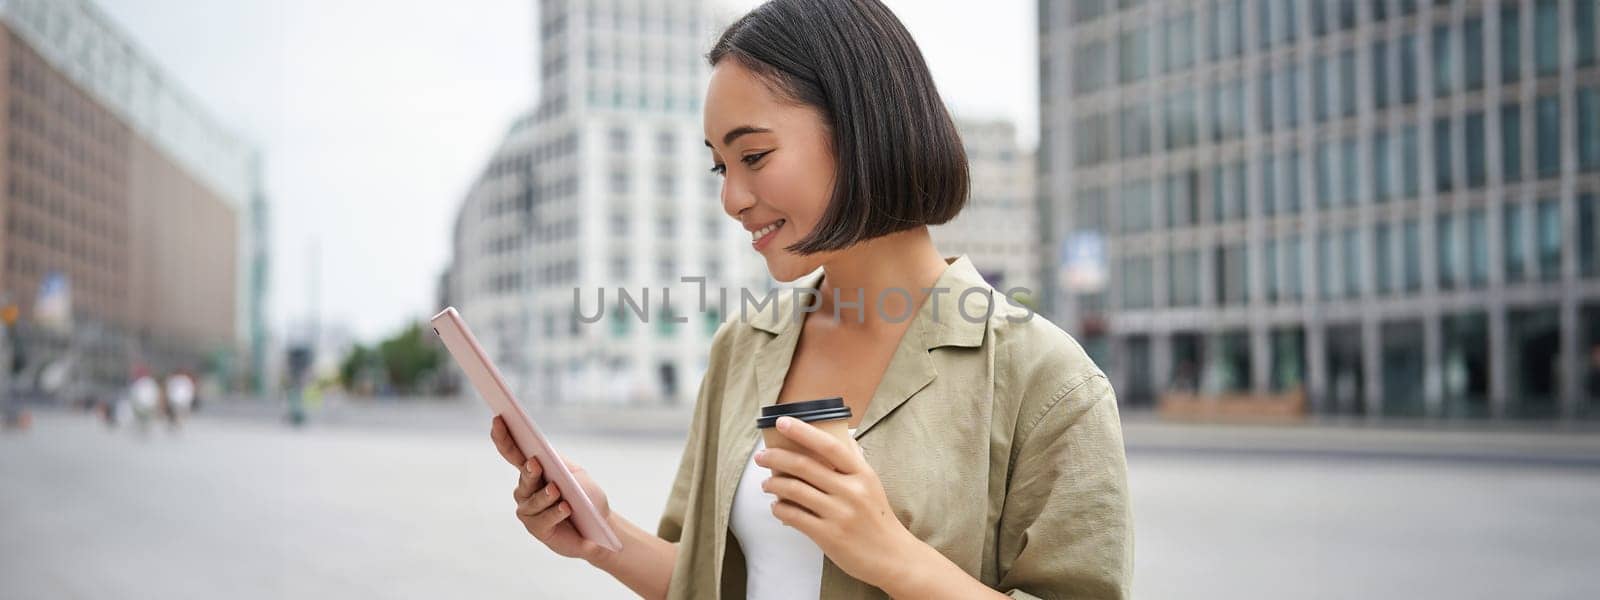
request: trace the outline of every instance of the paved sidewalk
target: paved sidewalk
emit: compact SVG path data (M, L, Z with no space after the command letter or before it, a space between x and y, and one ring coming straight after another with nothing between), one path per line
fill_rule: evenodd
M631 595L606 575L548 552L522 530L511 515L515 473L495 456L476 414L433 418L407 427L345 421L292 430L272 419L204 417L176 436L158 428L142 439L128 430L109 432L85 415L41 412L32 431L0 437L0 598L625 598ZM1279 443L1278 435L1327 436L1327 444L1353 433L1361 446L1417 437L1405 432L1284 432L1279 428L1238 430L1132 424L1129 459L1137 536L1136 597L1197 599L1282 598L1589 598L1600 583L1591 563L1600 553L1600 469L1558 463L1449 460L1240 449L1244 439ZM653 530L681 449L681 438L551 432L558 446L593 472L618 512ZM1227 441L1222 450L1193 450L1214 440Z

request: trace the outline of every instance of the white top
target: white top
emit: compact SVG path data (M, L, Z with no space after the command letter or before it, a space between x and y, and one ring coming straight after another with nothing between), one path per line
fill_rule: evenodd
M746 598L752 600L797 599L816 600L820 594L823 554L811 539L798 530L784 524L771 514L771 505L778 497L761 489L762 482L771 476L771 470L754 463L754 454L764 448L764 438L758 436L757 445L745 467L734 496L730 526L746 558ZM850 433L853 438L856 429L851 428Z

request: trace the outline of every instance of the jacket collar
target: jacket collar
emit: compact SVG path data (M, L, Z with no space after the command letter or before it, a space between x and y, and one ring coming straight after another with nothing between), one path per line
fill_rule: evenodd
M983 296L994 291L976 269L967 255L944 258L947 266L933 287L938 291L923 302L906 336L917 335L922 339L926 350L945 346L976 347L981 345L985 327L983 317L987 309ZM792 329L798 329L804 313L797 313L797 304L805 295L797 290L808 289L816 294L824 271L818 269L789 285L777 287L775 296L764 305L750 304L745 323L749 326L779 337ZM958 312L965 292L965 312ZM989 302L998 302L1004 299L991 297ZM966 292L974 288L984 292ZM870 304L877 299L866 299Z
M985 295L990 303L1000 301L966 256L945 257L947 267L933 287L940 290L923 302L897 347L854 436L859 439L878 422L932 382L938 373L929 351L948 346L972 348L981 346L987 329ZM794 354L801 328L801 319L792 317L797 294L781 289L777 301L768 302L763 311L745 320L749 325L771 335L758 342L752 362L760 407L776 403ZM816 289L822 274L820 270L797 281L794 286ZM958 311L964 295L967 308L964 313ZM982 292L965 292L974 287Z

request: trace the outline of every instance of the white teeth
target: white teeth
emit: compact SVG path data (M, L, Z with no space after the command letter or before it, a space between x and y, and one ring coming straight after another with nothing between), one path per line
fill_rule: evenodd
M785 222L784 220L780 220L761 229L752 232L752 241L757 241L777 228Z

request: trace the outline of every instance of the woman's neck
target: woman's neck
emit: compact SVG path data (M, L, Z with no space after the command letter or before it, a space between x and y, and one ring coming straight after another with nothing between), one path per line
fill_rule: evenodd
M934 244L926 226L866 240L836 255L823 264L823 277L818 287L820 304L815 316L833 319L836 293L839 306L837 326L867 330L904 324L912 318L928 294L925 290L934 286L948 265Z

